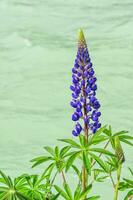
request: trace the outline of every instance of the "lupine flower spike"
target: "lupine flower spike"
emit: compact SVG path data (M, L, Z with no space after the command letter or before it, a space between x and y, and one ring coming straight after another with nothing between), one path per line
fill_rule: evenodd
M74 66L72 69L72 84L70 88L72 92L72 100L70 104L75 110L73 114L72 115L72 120L76 123L75 126L74 131L73 129L72 133L74 136L78 136L81 132L83 130L91 130L92 133L96 133L97 130L101 127L101 123L99 123L99 118L101 114L101 112L97 110L100 108L100 104L96 96L97 85L96 84L97 78L96 78L92 63L89 54L86 42L83 31L79 29L78 40L78 49L75 61Z

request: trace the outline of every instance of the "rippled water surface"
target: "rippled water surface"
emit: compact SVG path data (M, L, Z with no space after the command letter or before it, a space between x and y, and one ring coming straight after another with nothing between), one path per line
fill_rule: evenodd
M99 88L98 93L102 106L102 120L103 124L112 124L114 130L124 129L129 130L132 134L133 110L133 19L133 0L111 0L113 1L105 0L89 0L84 1L80 0L51 0L33 0L29 1L25 0L1 0L0 3L0 136L0 168L11 175L20 174L18 173L31 171L29 160L43 152L42 146L47 145L52 145L56 143L56 138L70 137L73 124L71 121L71 109L69 105L70 97L69 87L71 80L71 71L76 51L76 37L77 29L81 27L85 30L88 45L98 79ZM108 200L112 200L111 195L111 185L107 182L106 186L96 186L95 192L99 192L103 195L101 199L106 196ZM128 165L133 166L133 162L130 147L125 147L126 153L127 163L123 171L126 175Z

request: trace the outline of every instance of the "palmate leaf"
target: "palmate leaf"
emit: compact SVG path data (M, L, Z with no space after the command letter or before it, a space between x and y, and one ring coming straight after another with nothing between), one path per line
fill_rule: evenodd
M66 163L66 171L65 169L66 173L72 165L75 159L80 155L81 151L77 151L73 153L69 158Z
M17 187L17 190L19 190L25 187L26 183L25 176L26 178L27 174L24 174L16 178L14 178L14 183L16 189Z
M46 192L45 187L43 187L43 182L41 181L45 180L41 178L37 175L32 175L30 176L29 174L29 177L26 177L27 184L24 190L24 194L29 197L30 200L33 199L43 200L42 196L43 198L44 196L44 192Z

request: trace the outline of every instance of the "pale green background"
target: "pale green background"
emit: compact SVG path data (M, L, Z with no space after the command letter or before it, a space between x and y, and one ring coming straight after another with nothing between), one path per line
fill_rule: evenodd
M102 120L103 124L112 124L114 130L124 129L129 130L132 134L133 108L133 17L133 0L127 0L68 0L0 0L0 168L9 174L13 175L31 171L29 160L34 157L43 153L43 146L57 143L56 138L71 137L71 131L74 124L71 121L71 115L72 111L69 105L70 97L69 87L71 80L71 69L75 58L76 50L77 29L81 27L85 30L85 34L97 77L98 77L98 96L102 105ZM112 200L111 195L111 188L109 182L105 185L96 187L94 192L103 194L105 199ZM133 162L130 147L125 147L127 163L123 171L126 175L128 165L133 166Z

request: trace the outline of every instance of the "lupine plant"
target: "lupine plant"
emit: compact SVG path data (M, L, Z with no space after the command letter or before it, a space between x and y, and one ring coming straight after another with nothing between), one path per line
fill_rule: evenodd
M1 170L0 187L0 200L53 200L57 199L74 200L94 200L101 199L100 194L97 194L97 190L93 190L94 183L103 184L106 179L112 183L112 196L110 196L110 200L120 200L119 193L124 190L129 190L124 199L125 200L129 200L133 199L133 183L132 179L122 178L122 171L124 163L126 160L123 148L122 143L132 146L133 137L129 135L127 131L113 132L111 126L106 125L101 127L100 118L101 114L100 110L100 103L96 96L97 86L97 80L87 46L83 31L80 29L78 37L78 48L76 57L72 71L72 82L70 89L72 92L72 98L70 102L73 112L71 117L74 124L75 122L71 138L59 139L64 145L59 148L58 146L54 147L45 146L44 149L46 153L38 157L31 160L33 168L44 163L43 169L43 173L38 175L31 175L25 174L13 179L5 175ZM73 187L69 185L72 181L71 172L77 177L74 182ZM133 177L133 171L129 168L131 174ZM60 183L59 179L63 180Z

